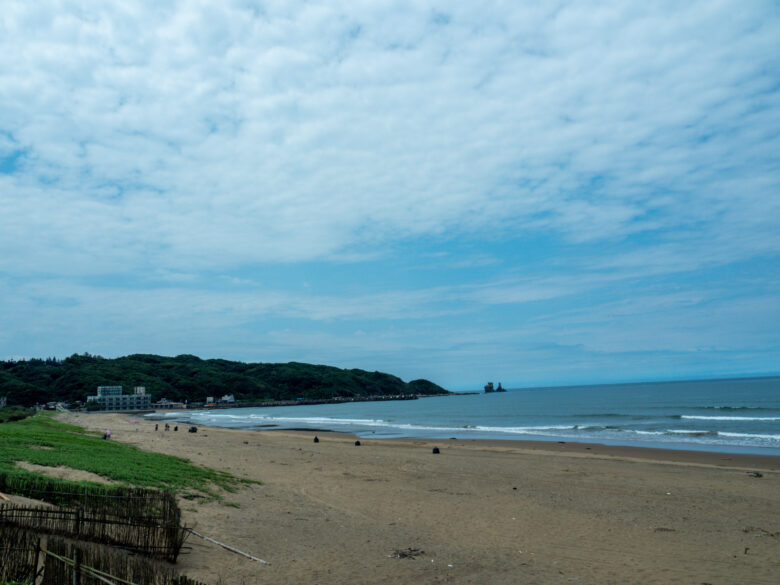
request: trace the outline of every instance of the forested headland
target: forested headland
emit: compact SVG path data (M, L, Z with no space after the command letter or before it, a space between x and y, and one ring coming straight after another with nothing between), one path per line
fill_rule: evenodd
M0 397L7 396L8 405L30 406L46 402L85 402L88 395L94 395L99 385L122 385L128 394L136 386L144 386L154 402L162 398L174 401L203 402L207 396L219 397L231 393L237 401L317 400L321 399L378 396L447 394L447 390L427 380L415 380L407 383L392 374L294 362L284 363L248 363L218 359L204 359L191 355L171 357L147 354L136 354L118 358L107 358L86 354L75 354L63 360L53 358L0 361Z

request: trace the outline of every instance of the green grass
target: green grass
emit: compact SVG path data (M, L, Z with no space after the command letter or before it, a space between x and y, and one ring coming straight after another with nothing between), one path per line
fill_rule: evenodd
M100 433L56 421L50 414L39 413L23 420L0 424L0 473L19 475L41 475L17 467L15 462L22 461L45 466L62 466L91 472L111 480L130 486L168 489L178 493L201 492L211 498L219 498L214 490L215 486L234 493L241 484L249 482L226 473L194 465L187 459L143 451L133 446L109 440L103 440ZM83 484L89 482L69 482Z

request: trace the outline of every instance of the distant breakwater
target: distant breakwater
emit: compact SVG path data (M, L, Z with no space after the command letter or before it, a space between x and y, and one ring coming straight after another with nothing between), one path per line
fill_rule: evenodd
M344 397L334 397L322 399L304 399L269 401L254 401L229 404L224 404L206 405L206 403L189 403L185 408L189 410L194 409L209 409L207 410L238 408L268 407L297 406L329 404L335 404L357 402L392 401L413 400L430 396L442 396L441 394L432 395L403 394L405 395L379 395ZM163 412L167 409L158 409L154 412Z

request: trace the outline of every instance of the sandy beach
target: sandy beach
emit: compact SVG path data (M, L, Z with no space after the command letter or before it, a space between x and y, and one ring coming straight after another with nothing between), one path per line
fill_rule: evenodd
M142 448L189 458L192 462L262 482L225 495L223 502L182 501L185 523L197 531L269 562L266 566L195 537L189 539L178 564L186 575L210 583L301 583L323 585L440 583L467 584L663 584L678 583L728 585L780 583L780 457L668 451L566 443L394 440L362 440L358 448L355 437L322 432L314 444L313 433L238 431L202 427L195 433L154 430L154 423L118 414L64 414L62 420L93 429L111 428L113 438Z

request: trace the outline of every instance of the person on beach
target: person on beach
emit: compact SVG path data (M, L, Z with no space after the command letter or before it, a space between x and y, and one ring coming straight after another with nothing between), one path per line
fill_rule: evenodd
M107 429L104 434L103 438L106 440L110 439L111 431Z
M158 431L158 423L156 423L155 426L155 431Z

